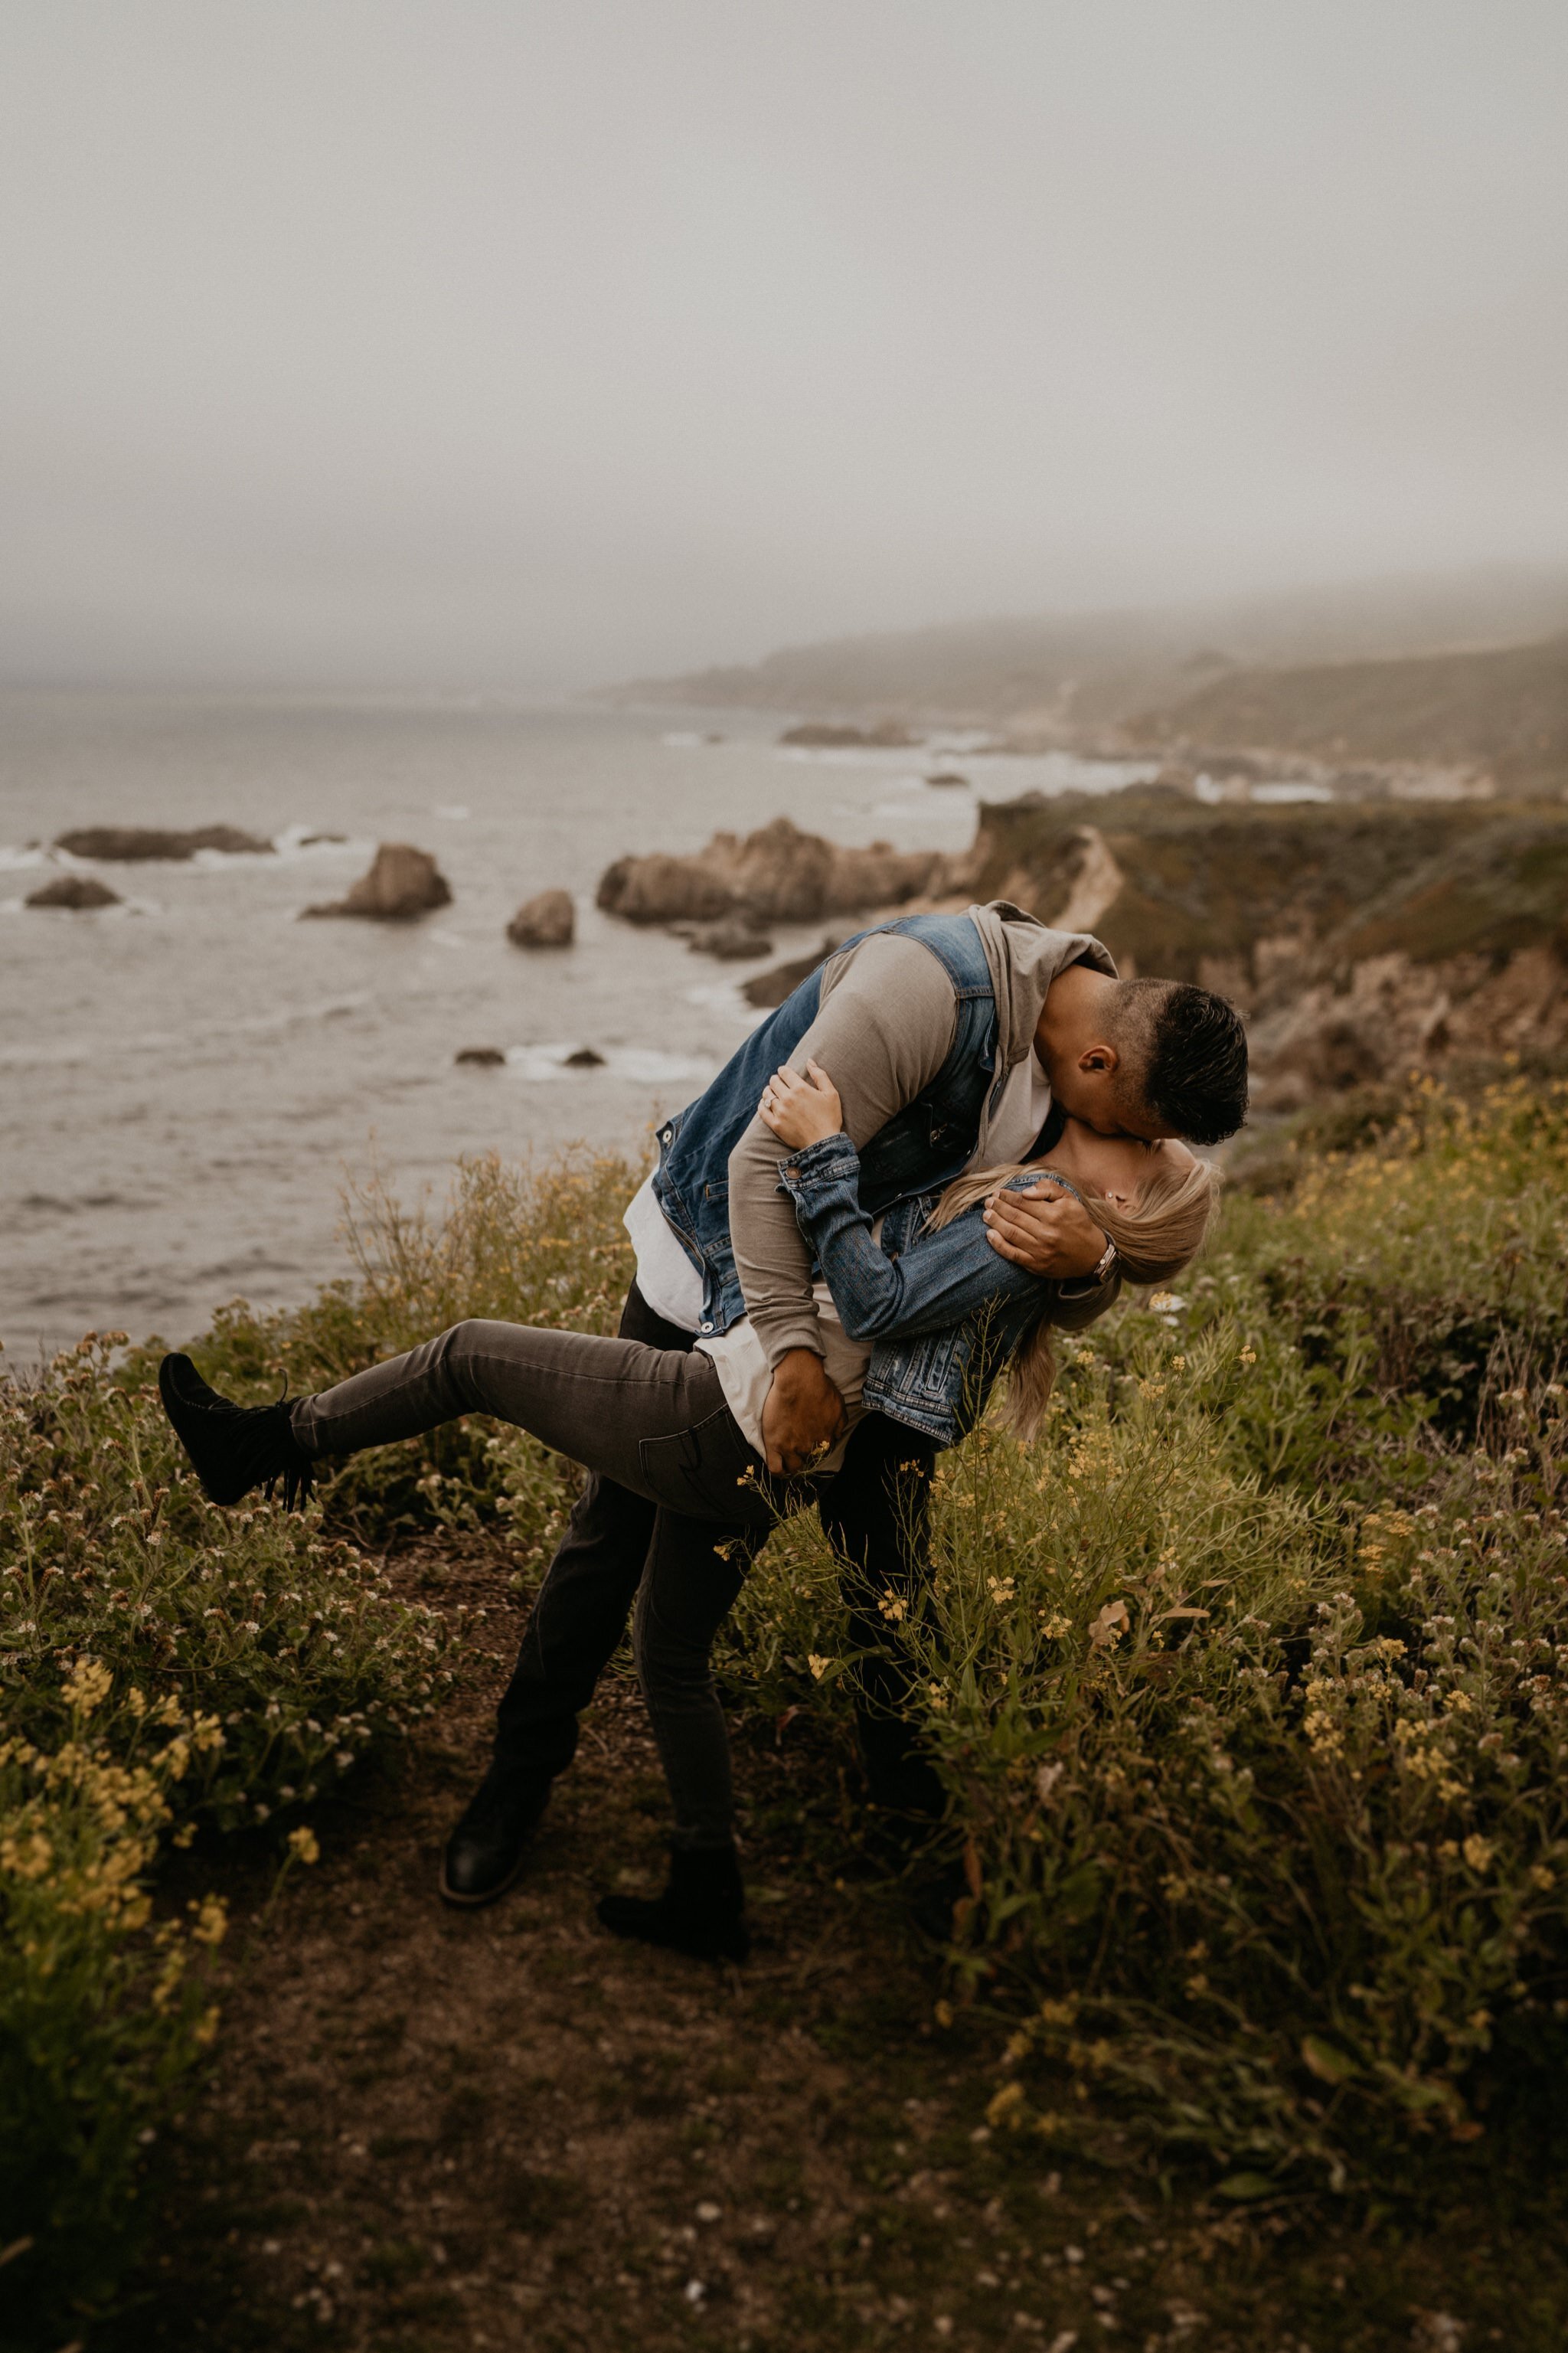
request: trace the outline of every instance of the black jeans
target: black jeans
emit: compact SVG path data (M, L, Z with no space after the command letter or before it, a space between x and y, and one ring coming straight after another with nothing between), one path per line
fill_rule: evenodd
M497 1414L588 1467L589 1477L529 1618L514 1673L498 1713L496 1760L503 1773L555 1775L574 1755L579 1718L634 1609L634 1655L675 1805L679 1843L719 1846L731 1838L732 1803L728 1739L710 1671L711 1642L776 1519L817 1499L825 1529L843 1561L853 1641L862 1658L861 1739L877 1794L900 1806L923 1801L910 1781L906 1672L888 1629L919 1600L931 1446L876 1414L857 1425L841 1472L832 1478L773 1480L728 1409L715 1368L685 1335L653 1314L634 1285L616 1339L475 1319L294 1405L293 1432L311 1455L339 1455L416 1434L468 1411Z
M655 1505L606 1477L590 1474L533 1605L510 1683L498 1709L495 1758L503 1771L559 1773L575 1755L580 1715L623 1637L640 1592L638 1654L648 1643L705 1657L768 1530L751 1522L722 1525ZM816 1483L823 1527L843 1565L843 1588L866 1694L856 1709L860 1742L874 1795L892 1805L932 1802L930 1770L918 1760L905 1715L910 1677L882 1601L917 1609L927 1573L930 1479L936 1442L879 1414L868 1414L855 1429L837 1476ZM692 1351L696 1336L658 1318L633 1283L622 1312L620 1335L661 1348ZM691 1672L671 1662L677 1682Z

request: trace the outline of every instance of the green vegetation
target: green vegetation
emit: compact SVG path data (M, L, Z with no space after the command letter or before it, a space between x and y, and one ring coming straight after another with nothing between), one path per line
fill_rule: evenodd
M222 1907L198 1902L192 1924L167 1911L155 1920L152 1890L161 1853L209 1831L266 1831L287 1860L313 1860L315 1835L300 1816L328 1787L437 1708L452 1680L444 1626L429 1609L393 1599L384 1571L346 1542L268 1505L220 1515L187 1475L152 1387L110 1367L117 1335L60 1356L37 1384L0 1389L0 2179L9 2309L41 2325L67 2295L88 2309L111 2284L132 2232L141 2159L216 2023L189 1962L223 1936Z
M1425 964L1464 955L1504 961L1518 949L1563 942L1568 866L1568 816L1546 807L1474 802L1300 804L1208 808L1173 790L1132 789L1116 796L1064 796L988 806L984 816L973 888L978 899L1002 894L1049 911L1066 904L1084 857L1083 828L1099 829L1123 879L1093 926L1115 955L1137 969L1195 980L1211 958L1267 995L1275 965L1289 994L1309 975L1333 972L1363 956L1400 950ZM1256 958L1259 941L1273 943L1274 966Z
M989 2128L1026 2169L1074 2145L1197 2158L1237 2201L1289 2187L1405 2186L1546 2127L1568 2015L1568 1805L1561 1664L1568 1655L1563 1359L1568 1092L1510 1082L1468 1104L1423 1088L1332 1147L1305 1135L1231 1197L1218 1244L1180 1292L1132 1302L1068 1349L1046 1435L1027 1452L988 1427L942 1466L930 1606L891 1624L918 1667L922 1725L949 1788L957 1899L938 2021L996 2021L953 2049L1001 2048ZM84 2288L58 2253L91 2199L109 2248L130 2213L139 2137L173 2100L211 2024L188 1952L218 1921L147 1907L155 1848L197 1827L294 1826L320 1791L438 1705L453 1664L427 1618L395 1599L358 1546L447 1528L490 1530L523 1560L548 1546L575 1479L519 1435L469 1425L357 1460L325 1488L320 1522L260 1507L219 1520L177 1467L138 1356L116 1371L99 1345L5 1397L0 1878L0 2015L28 2135L7 2191L35 2200L13 2276L38 2296ZM310 1387L470 1313L607 1325L628 1271L617 1215L636 1172L587 1159L528 1177L489 1161L463 1168L447 1217L407 1216L374 1189L357 1204L359 1275L290 1316L227 1312L196 1352L205 1370L246 1395ZM750 1580L724 1650L733 1706L754 1718L806 1710L825 1759L847 1754L853 1676L832 1567L812 1521L781 1529Z

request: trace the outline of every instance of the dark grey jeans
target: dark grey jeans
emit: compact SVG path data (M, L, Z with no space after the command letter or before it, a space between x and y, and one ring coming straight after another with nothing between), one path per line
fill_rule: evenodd
M773 1480L724 1406L717 1375L689 1334L660 1320L632 1284L616 1340L492 1323L471 1322L295 1406L292 1427L308 1452L345 1452L413 1435L468 1411L491 1413L528 1429L590 1472L523 1631L514 1672L498 1708L494 1769L524 1778L560 1774L576 1753L579 1718L632 1619L635 1658L677 1814L677 1844L719 1846L731 1838L732 1790L728 1738L710 1665L713 1641L775 1521L814 1501L841 1567L851 1646L860 1663L856 1724L873 1797L897 1810L940 1810L942 1793L908 1717L910 1666L883 1614L889 1594L918 1612L925 1583L932 1440L872 1412L852 1432L842 1470L834 1478Z
M576 1718L617 1641L635 1591L634 1657L675 1807L679 1844L727 1845L733 1832L729 1743L710 1664L713 1637L737 1596L751 1561L779 1517L815 1498L810 1480L774 1481L729 1411L713 1364L699 1351L476 1319L293 1406L293 1434L311 1455L341 1455L418 1434L468 1412L496 1415L588 1468L597 1514L618 1494L641 1503L640 1524L625 1555L626 1599L605 1611L601 1576L575 1593L569 1535L534 1608L518 1672L500 1713L504 1736L510 1704L521 1719L520 1762L558 1772L575 1749Z

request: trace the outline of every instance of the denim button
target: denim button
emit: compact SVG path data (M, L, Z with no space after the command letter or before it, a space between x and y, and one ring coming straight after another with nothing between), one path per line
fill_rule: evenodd
M700 1326L700 1331L703 1334L710 1334L713 1328L711 1321L703 1321Z

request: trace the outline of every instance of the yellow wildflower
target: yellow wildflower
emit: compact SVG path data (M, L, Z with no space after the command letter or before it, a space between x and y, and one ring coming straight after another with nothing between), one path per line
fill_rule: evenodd
M308 1865L315 1864L320 1859L320 1845L315 1832L308 1826L301 1825L289 1832L287 1844L291 1857Z
M100 1661L86 1657L78 1662L64 1689L64 1695L68 1704L83 1715L89 1715L108 1695L112 1684L112 1676L109 1668Z

